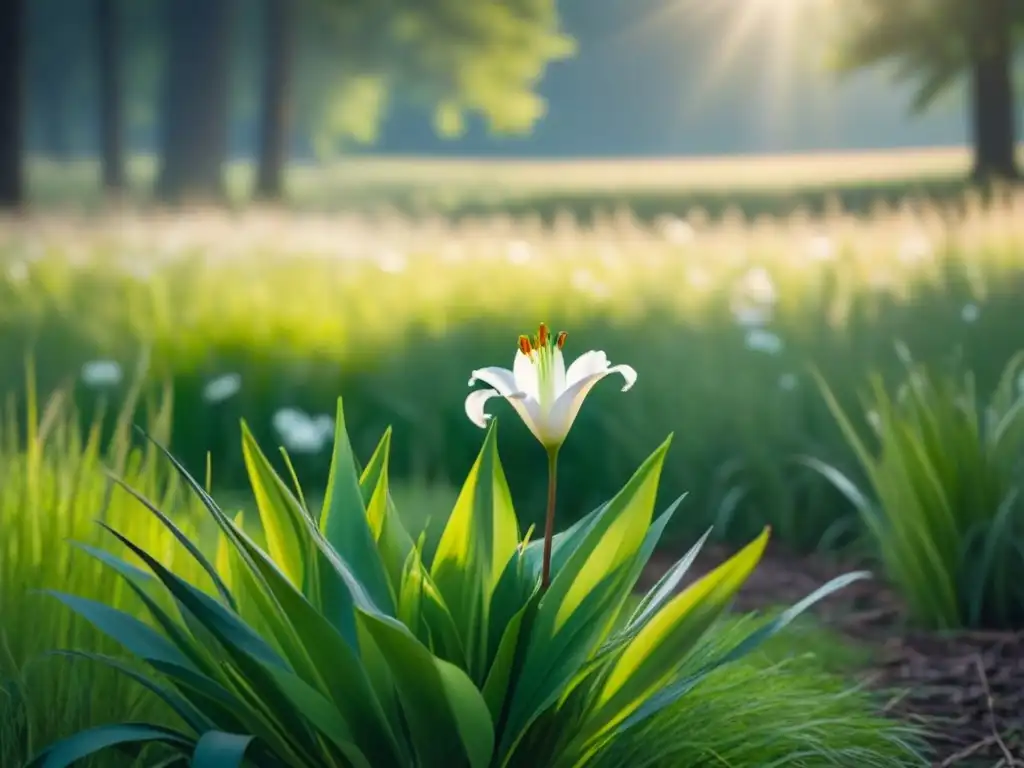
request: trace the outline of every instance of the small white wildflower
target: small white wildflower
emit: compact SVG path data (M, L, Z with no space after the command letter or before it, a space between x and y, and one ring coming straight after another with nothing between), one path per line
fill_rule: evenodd
M784 391L793 391L798 386L798 378L795 374L788 372L783 374L779 377L778 384L779 388Z
M929 238L922 233L915 233L905 237L901 243L898 256L900 261L906 264L915 264L923 261L929 258L933 252L933 245Z
M294 425L280 434L285 448L291 452L312 454L321 452L325 445L325 440L322 432L313 421L308 420Z
M743 279L741 285L742 292L753 301L766 305L775 303L777 299L777 291L774 283L769 273L763 267L757 267L750 270Z
M120 383L123 377L121 366L114 360L98 360L85 363L81 370L81 377L86 386L97 388L115 386Z
M506 258L511 264L518 265L524 265L529 263L533 257L533 250L528 242L521 240L513 240L506 243Z
M405 270L407 263L406 257L402 254L395 250L386 250L378 256L377 262L380 269L384 272L391 274L398 274Z
M308 420L308 416L303 412L294 408L287 407L277 410L272 419L272 423L276 431L283 434Z
M318 416L315 420L300 410L292 408L282 408L275 413L273 419L273 426L278 433L286 450L297 453L318 453L323 449L328 437L325 429L324 418L331 422L329 433L333 434L333 421L328 417Z
M325 441L333 439L335 431L335 418L327 414L320 414L313 418L312 422L314 426L320 433L323 437Z
M230 373L218 377L210 381L205 385L202 396L205 402L213 404L223 402L237 394L241 388L242 380L240 375L236 373Z
M772 314L772 310L766 307L750 305L734 307L733 312L734 316L739 325L744 328L758 328L765 325L771 320Z
M691 243L695 237L695 232L692 226L686 221L676 218L672 218L665 222L662 228L662 235L666 240L674 245L685 245Z
M963 322L970 324L976 322L980 316L980 309L975 303L968 303L962 308L961 315Z
M829 236L819 234L811 238L808 244L808 255L815 261L827 261L832 259L835 255L836 249L833 241Z
M745 343L747 348L753 351L761 352L774 355L780 353L784 348L784 343L782 339L774 333L761 329L752 329L746 334Z

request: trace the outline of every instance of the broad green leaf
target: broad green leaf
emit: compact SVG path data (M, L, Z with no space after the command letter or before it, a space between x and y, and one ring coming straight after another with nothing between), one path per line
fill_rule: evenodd
M296 638L301 644L311 667L316 671L316 681L351 726L361 749L375 765L407 760L386 720L384 713L360 659L333 625L302 595L243 531L237 530L235 534L248 559L257 570L289 621Z
M758 538L723 564L668 602L637 632L612 664L594 703L593 720L606 728L621 722L647 698L670 681L685 660L685 655L727 608L735 594L756 567L768 542L769 532L767 528Z
M220 731L211 730L202 734L197 742L191 758L191 768L240 768L243 764L246 753L253 741L253 736L227 733Z
M632 633L642 628L650 617L657 613L667 600L676 592L677 588L704 545L713 529L709 528L691 549L671 567L666 572L652 588L646 593L637 606L625 627L625 633Z
M500 722L513 682L513 673L516 660L522 644L525 640L524 623L528 624L527 614L535 610L540 596L539 590L532 599L518 611L506 625L495 652L482 692L494 723Z
M171 593L179 604L196 617L202 626L214 634L220 642L233 646L252 657L265 663L287 669L288 665L262 638L240 620L238 616L200 590L194 587L167 569L143 550L118 532L104 525L116 537L142 559Z
M401 588L404 566L413 548L413 541L397 513L389 491L388 465L391 433L389 429L381 440L360 480L360 488L366 508L367 520L388 576L389 583L396 599Z
M517 683L510 708L507 730L503 733L502 756L511 754L526 728L559 697L606 634L635 576L636 555L646 540L651 524L659 476L669 444L669 438L645 461L626 485L607 505L591 525L540 601L521 676Z
M611 501L586 534L575 552L570 555L562 572L554 578L541 607L542 615L554 609L553 632L565 623L585 596L606 576L635 555L643 543L651 524L661 469L671 440L670 436L644 463L618 495Z
M457 667L435 657L400 623L381 614L360 610L360 623L370 632L391 668L407 720L410 734L425 768L444 768L467 764L472 768L484 768L490 764L494 743L494 729L485 700L471 680Z
M130 653L144 660L159 660L192 670L198 671L189 658L183 654L176 645L145 623L125 612L93 600L55 591L47 591L52 595L86 619L98 629L125 647Z
M157 725L141 723L129 723L120 725L104 725L80 732L50 746L29 763L29 768L66 768L76 762L111 747L129 744L161 743L181 749L189 748L194 740L177 731Z
M272 677L285 700L276 705L291 707L324 736L329 739L355 768L371 768L371 765L358 747L350 726L331 702L297 676L282 670L267 666L266 671Z
M368 523L355 460L345 425L342 400L338 400L333 453L327 488L318 530L333 550L346 564L378 608L393 616L395 612L394 599L383 564ZM351 610L351 602L345 597L346 585L338 581L337 572L325 568L321 573L321 598L324 606L341 604L343 612Z
M430 574L450 611L461 636L472 678L482 681L485 674L488 634L488 619L491 596L506 565L515 553L519 540L518 524L512 504L509 488L498 456L496 424L492 421L479 454L467 478L438 544Z
M187 726L198 733L214 727L214 723L204 713L176 691L161 685L119 659L102 654L72 650L53 651L53 654L70 658L79 658L99 663L109 667L130 678L162 700Z
M299 503L275 471L258 445L247 425L242 423L242 444L245 463L270 555L292 583L308 594L307 578L311 583L316 575L315 567L311 565L312 554L306 528L301 519L305 513Z

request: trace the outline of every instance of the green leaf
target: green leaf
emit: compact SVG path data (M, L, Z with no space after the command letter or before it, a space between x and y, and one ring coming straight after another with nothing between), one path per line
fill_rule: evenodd
M392 591L396 598L401 587L405 564L413 547L413 541L397 513L389 491L388 467L391 432L389 428L381 440L360 480L360 488L366 508L366 514L371 533L375 540L389 580Z
M624 598L623 589L629 588L637 554L645 542L651 523L661 468L670 442L670 437L645 461L626 485L608 504L590 526L540 601L522 672L515 689L501 751L502 755L510 754L526 729L561 693L576 676L581 666L600 643Z
M101 654L72 650L53 651L52 654L72 658L79 658L103 664L130 678L147 689L159 698L187 725L194 731L199 733L214 727L214 723L200 710L174 690L160 685L152 679L129 666L119 659Z
M241 735L212 730L204 733L197 742L191 760L191 768L241 768L246 753L253 741L254 737L250 735Z
M756 567L768 542L769 532L767 528L758 538L723 564L672 599L640 628L611 665L595 699L590 720L604 730L622 721L648 698L671 680L685 660L685 655L727 608L735 594Z
M610 736L618 736L641 725L648 719L683 696L712 671L741 658L754 650L764 642L777 634L811 606L855 581L871 577L867 572L856 572L835 578L780 614L774 619L754 631L726 653L706 664L694 674L665 687L648 699L632 714L611 732Z
M537 591L533 599L522 607L507 624L494 654L494 658L484 684L482 692L494 723L500 723L511 687L514 682L513 673L523 637L523 629L528 613L535 610L541 594Z
M77 733L50 746L30 761L29 768L66 768L77 761L95 754L111 747L128 744L160 743L181 749L189 748L194 740L177 731L154 724L138 723L128 723L116 725L104 725Z
M391 616L395 614L394 600L383 564L368 523L355 460L346 430L342 401L339 397L338 403L333 454L319 530L325 540L345 563L377 606ZM351 602L345 595L345 585L337 580L337 573L328 571L321 573L321 597L324 606L341 605L345 611L350 610Z
M126 648L132 654L146 660L157 660L169 663L198 672L192 661L179 650L172 642L143 622L127 613L97 601L55 591L46 591L85 618L98 629L112 638Z
M494 743L494 729L484 697L466 674L453 665L435 657L399 622L381 614L361 610L359 614L361 623L373 637L391 669L413 741L424 768L447 768L451 766L468 764L472 768L483 768L490 764Z
M486 672L488 633L488 617L491 597L506 565L515 553L519 540L518 526L507 482L498 457L496 424L492 421L479 454L466 480L437 546L430 574L450 611L460 634L471 674L475 680L482 680Z
M676 592L677 588L704 545L713 529L709 528L691 549L671 567L666 572L652 588L644 595L624 628L625 633L631 634L643 627L652 615L657 613L667 600Z
M350 723L360 749L376 764L408 761L389 725L359 657L337 630L294 586L265 554L239 529L234 534L247 559L258 572L280 606L303 649L311 667L317 671L316 680L338 708L346 722Z
M301 506L275 471L258 445L247 425L242 422L242 445L245 464L265 535L270 555L292 583L308 594L307 579L311 582L315 579L316 572L311 560L312 552L304 523L300 520L305 514Z
M132 488L119 478L113 477L114 482L131 495L159 520L186 549L209 576L221 597L227 605L236 608L234 601L226 585L220 577L213 565L190 539L175 525L173 521L144 496Z

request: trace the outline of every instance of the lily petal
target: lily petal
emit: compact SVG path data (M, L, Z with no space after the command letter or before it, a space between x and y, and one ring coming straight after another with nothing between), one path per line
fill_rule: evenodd
M519 392L506 396L495 389L478 389L470 392L465 401L465 411L469 419L478 427L485 428L492 417L485 409L486 403L496 397L503 397L512 405L531 432L537 439L546 444L546 436L548 432L539 404L534 400Z
M514 385L518 391L524 392L529 397L535 400L539 400L538 372L535 363L521 351L517 351L513 367Z
M500 393L494 389L481 389L470 392L465 401L465 411L469 419L477 426L481 428L486 428L488 421L492 418L491 414L485 413L485 404L491 399L495 397L499 397Z
M637 372L629 365L615 365L589 374L577 380L557 397L548 420L549 430L555 434L567 435L587 395L597 382L611 374L620 374L624 380L623 392L627 391L634 385L637 378Z
M553 366L554 388L556 396L564 391L567 387L567 373L563 354L561 349L556 347L553 351Z
M574 360L566 373L566 389L570 388L586 377L609 370L610 364L607 356L602 350L587 351Z
M480 369L474 370L469 381L469 386L473 386L480 381L494 389L499 395L506 397L521 397L530 393L517 385L517 376L510 370L499 367L487 367Z

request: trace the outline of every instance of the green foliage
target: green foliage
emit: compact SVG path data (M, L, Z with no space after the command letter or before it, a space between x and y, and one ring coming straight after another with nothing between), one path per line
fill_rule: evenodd
M917 622L939 630L966 627L1017 627L1024 619L1024 503L1022 499L1021 450L1024 445L1024 399L1017 391L1024 355L1018 355L1008 364L998 387L985 402L979 403L974 376L936 375L907 357L908 375L895 398L889 396L881 379L874 377L868 413L880 448L874 453L851 423L827 387L823 391L869 480L876 502L860 491L851 479L829 464L813 462L855 504L870 531L890 579L900 589Z
M127 675L78 659L56 658L48 654L69 648L88 653L116 655L119 647L84 620L39 595L40 590L62 589L125 611L139 612L141 604L115 573L87 554L101 551L108 539L96 523L97 519L124 532L185 578L192 578L197 569L157 518L142 514L134 497L109 481L107 469L118 473L140 494L158 501L189 532L197 532L196 504L174 476L170 476L153 447L133 448L130 422L139 414L132 396L118 415L112 432L97 418L84 430L67 390L56 393L39 412L30 368L27 392L27 424L17 423L13 397L7 401L0 427L0 668L0 766L20 766L43 745L80 730L106 722L140 716L161 718L152 698ZM167 438L170 421L170 401L165 397L150 404L148 422L154 434ZM69 538L82 544L78 549L67 545Z
M851 690L840 672L860 662L861 650L845 646L837 637L815 625L800 621L747 657L713 672L689 695L631 737L616 742L596 767L622 767L698 768L727 765L736 768L762 768L766 766L793 766L800 768L925 766L919 731L877 713L878 700L864 690ZM724 620L704 639L693 656L714 655L728 648L753 627L762 626L772 618L748 615Z
M920 111L928 107L968 69L986 47L1007 30L991 28L989 21L993 4L990 0L903 0L897 3L886 0L859 0L836 3L835 13L839 54L835 63L845 72L887 62L895 63L895 76L899 81L917 80L917 87L914 99L914 109ZM1009 24L1019 32L1024 32L1024 8L1018 3L1004 3Z
M329 484L319 516L277 475L247 429L242 429L245 458L268 547L263 551L168 454L204 503L223 536L215 565L196 550L193 554L216 588L205 594L161 564L127 536L106 527L147 565L181 615L149 602L154 627L106 605L60 592L54 594L160 674L146 678L148 687L179 715L183 725L175 729L137 722L91 729L47 748L34 764L56 768L107 747L157 744L199 766L236 764L307 766L580 766L596 760L686 696L715 669L744 656L819 599L864 574L852 574L832 581L794 607L738 636L712 653L693 653L759 561L767 541L767 530L733 558L680 592L675 591L701 543L670 569L623 623L619 617L644 566L681 499L655 520L655 497L668 441L654 452L616 496L555 538L552 584L543 594L539 588L541 542L522 538L497 453L496 428L492 425L429 564L404 528L388 493L389 432L360 474L339 405ZM122 575L129 586L142 590L142 572L107 554L100 559ZM181 535L168 518L152 510L176 537Z

